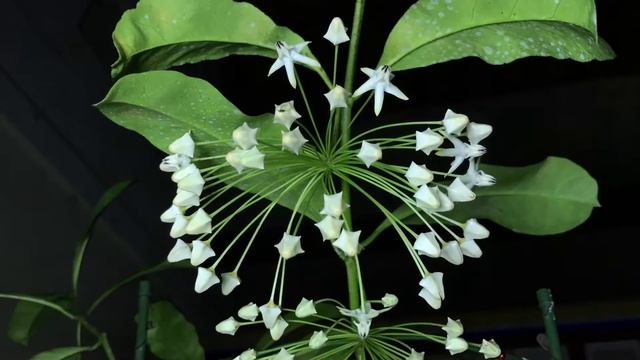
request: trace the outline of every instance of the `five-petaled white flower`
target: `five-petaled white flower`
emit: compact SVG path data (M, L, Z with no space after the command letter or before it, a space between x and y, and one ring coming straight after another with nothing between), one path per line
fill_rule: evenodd
M330 106L330 110L337 108L344 108L348 107L347 102L347 94L346 90L342 87L337 85L332 89L324 95L328 101Z
M370 78L353 92L353 97L357 97L368 91L374 90L374 111L377 117L381 111L383 104L385 92L395 96L400 99L404 100L408 100L408 97L397 87L391 83L391 79L394 77L389 66L387 65L382 65L376 70L364 67L360 69Z
M463 142L455 137L447 136L447 139L455 146L452 148L448 148L439 150L435 155L446 157L455 157L448 172L451 173L457 169L462 163L465 159L470 158L475 158L481 156L486 152L486 148L484 146L477 144L468 144Z
M336 240L331 244L335 247L338 248L344 252L346 256L356 256L358 252L359 238L361 231L349 231L343 229L340 234L337 240Z
M343 203L342 196L343 196L342 192L339 192L335 194L324 194L323 197L324 202L323 203L323 207L319 213L323 215L328 215L338 219L342 214L346 204Z
M241 126L235 129L232 133L232 138L235 144L241 148L247 150L254 146L258 145L256 137L258 129L249 127L245 121Z
M284 126L289 130L294 121L302 117L296 110L294 106L294 101L292 100L275 106L274 117L274 123L280 124Z
M303 146L308 140L304 138L298 126L293 130L288 132L285 131L281 131L282 139L282 149L290 151L297 155L299 154L300 150Z
M283 259L287 260L299 254L304 253L304 251L301 247L301 236L297 236L291 235L285 232L280 242L275 245Z
M268 75L269 76L279 69L284 66L289 82L293 88L296 88L296 76L294 67L294 63L300 63L312 67L320 67L320 64L316 60L301 54L303 48L305 48L310 42L306 41L292 46L283 41L277 41L275 45L278 57L269 70Z
M349 37L346 32L346 29L342 20L338 17L334 17L331 22L329 26L327 31L323 37L335 45L338 45L345 42L349 41Z
M323 240L334 240L338 238L342 229L343 221L327 214L320 222L314 224L320 230Z
M490 175L479 169L479 162L474 159L469 159L469 166L466 173L460 177L464 184L471 189L475 186L479 186L481 187L494 185L496 181L494 177Z
M361 148L357 156L368 168L375 162L382 158L382 151L379 145L370 143L366 141L362 141Z

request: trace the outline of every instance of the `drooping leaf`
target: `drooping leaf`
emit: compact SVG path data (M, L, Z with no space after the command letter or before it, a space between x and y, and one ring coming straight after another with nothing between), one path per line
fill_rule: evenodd
M231 136L234 129L246 122L253 128L258 127L258 140L272 144L279 150L282 126L273 123L273 115L248 116L244 114L225 98L219 91L206 81L190 77L174 71L152 71L144 73L128 75L117 81L108 94L97 106L102 113L117 124L141 134L155 146L166 152L170 143L190 130L196 141L228 140L223 144L200 146L196 148L196 156L205 157L223 155L234 148ZM285 152L279 152L278 159L265 156L265 172L237 184L238 188L255 192L257 188L273 184L281 184L307 169L304 158ZM310 192L308 206L303 207L302 212L312 219L319 221L318 213L322 204L322 192L319 185ZM281 192L274 193L266 198L273 200L280 197L279 203L293 210L305 185L301 184L281 196ZM289 163L294 162L302 164L303 168L280 168L284 162ZM270 149L259 145L260 150Z
M149 313L149 320L152 324L147 333L148 338L147 341L151 351L154 355L163 360L205 360L204 351L199 342L198 335L194 326L188 321L184 317L172 304L166 301L161 301L152 304Z
M246 2L238 2L231 0L140 0L135 9L125 12L115 29L113 39L119 55L118 59L112 66L112 76L116 78L128 73L155 70L167 69L178 65L222 58L231 55L258 55L272 58L276 57L275 42L281 40L293 45L304 41L301 37L285 27L278 26L266 15L254 6ZM322 74L322 70L317 71Z
M92 347L64 347L50 350L40 353L31 358L31 360L62 360L69 359L79 354L86 352L92 351L95 349Z
M72 263L72 287L74 296L77 296L78 288L78 281L83 258L84 254L93 232L93 229L97 220L105 209L125 190L132 184L132 180L126 180L117 183L108 189L101 197L93 210L92 218L88 227L83 237L77 244Z
M534 235L547 235L565 232L574 228L584 222L590 215L593 208L600 206L597 199L598 187L597 182L580 166L565 158L549 157L542 162L532 165L520 167L511 167L483 164L480 168L496 178L496 184L490 187L474 188L477 197L474 201L466 203L457 203L453 211L444 213L451 218L463 221L472 218L489 219L515 232ZM412 217L407 222L417 224L420 220Z
M26 347L32 337L46 321L47 319L54 311L43 304L26 301L18 301L11 316L8 331L8 336L11 340ZM45 299L66 308L69 304L69 299L59 296L46 296Z
M395 71L422 67L470 56L478 57L491 64L504 64L527 56L549 56L560 59L571 59L583 62L594 60L604 60L614 58L614 53L603 39L598 38L595 5L593 0L541 0L531 1L509 0L418 0L400 19L388 37L380 63L391 65Z

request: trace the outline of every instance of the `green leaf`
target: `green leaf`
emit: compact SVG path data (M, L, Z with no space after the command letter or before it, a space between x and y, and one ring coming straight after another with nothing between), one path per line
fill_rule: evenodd
M93 347L65 347L63 348L58 348L46 351L38 354L31 358L31 360L63 360L68 359L74 356L82 353L92 351L96 349Z
M148 342L151 352L159 358L163 360L205 360L204 351L199 342L198 336L195 327L189 322L184 317L172 304L166 301L162 301L151 304L149 315L149 320L153 325L148 331Z
M562 233L572 229L584 222L590 215L593 208L600 206L597 199L598 187L597 182L580 166L567 159L549 156L546 160L537 164L521 167L511 167L483 164L479 168L496 177L496 185L490 187L474 188L477 198L470 203L457 203L455 209L445 214L454 219L463 221L472 217L489 219L515 232L534 235L546 235ZM419 219L411 217L409 223L418 223Z
M200 146L196 150L196 157L224 155L235 147L230 136L234 129L246 122L253 128L258 127L258 141L270 143L279 148L282 126L273 122L273 114L265 114L258 116L249 116L244 114L225 98L219 91L206 81L190 77L174 71L152 71L144 73L127 75L116 82L104 100L97 104L98 109L106 116L117 124L141 134L155 146L166 152L170 143L189 130L197 142L205 141L226 140L225 144ZM255 192L270 184L282 184L287 180L307 169L304 157L280 151L277 159L265 156L265 171L256 176L237 184L238 188ZM308 206L303 206L302 211L309 218L319 222L319 213L322 202L322 186L317 186L310 192ZM293 210L305 185L301 184L281 196L279 203ZM285 163L301 163L304 168L279 168ZM275 193L266 198L273 200L279 197L282 193ZM260 144L261 151L269 148Z
M49 299L35 296L22 294L0 293L0 299L7 299L23 301L32 303L37 304L43 305L51 309L56 311L61 314L70 319L75 320L76 318L73 314L69 312L63 301L62 305L50 300Z
M301 37L285 27L278 26L266 15L254 6L246 2L238 2L231 0L140 0L135 9L125 12L114 31L113 40L120 58L112 65L112 76L116 78L128 73L152 70L160 70L188 63L219 59L231 55L255 55L276 58L275 42L281 40L291 44L296 44L304 41ZM319 74L329 82L323 70L318 69ZM308 51L306 55L313 56Z
M606 42L597 36L596 13L594 0L539 0L531 1L509 0L420 0L409 8L393 29L388 37L380 63L392 66L394 70L403 70L427 66L470 56L478 57L491 64L504 64L527 56L549 56L559 59L573 59L581 62L612 59L615 55Z
M117 183L108 189L101 197L93 210L92 218L83 238L77 244L72 264L72 285L74 298L78 293L78 281L81 267L85 251L93 232L93 229L98 218L111 203L114 200L125 190L132 184L133 180L126 180Z
M8 336L11 340L24 346L28 345L31 338L39 329L47 319L54 311L41 303L37 303L26 301L18 301L10 319L8 331ZM69 304L69 299L59 296L47 296L42 298L51 301L67 309Z

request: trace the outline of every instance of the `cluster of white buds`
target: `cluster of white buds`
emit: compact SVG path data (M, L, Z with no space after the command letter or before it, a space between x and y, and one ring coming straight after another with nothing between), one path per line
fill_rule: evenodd
M210 245L210 241L202 241L198 238L189 244L181 239L186 235L202 235L210 233L212 229L210 216L202 207L187 214L191 207L200 207L200 197L204 189L205 181L199 169L192 161L194 157L195 145L190 133L186 133L169 145L169 150L172 154L164 158L160 165L160 170L173 173L171 178L177 185L177 190L171 206L160 216L161 221L172 224L170 232L171 237L177 239L175 244L167 256L168 262L175 262L190 259L192 266L198 266L215 255ZM219 281L216 276L204 268L199 268L195 286L195 291L199 293Z
M351 231L344 228L344 220L342 219L343 211L350 205L343 203L343 196L342 191L334 194L323 194L324 204L320 214L325 217L314 225L320 230L323 240L330 240L333 246L338 249L346 256L357 256L359 249L359 238L362 231Z
M447 335L445 344L445 348L453 355L464 352L468 349L468 342L461 337L464 332L463 326L460 320L455 320L448 318L447 324L441 328L445 331Z
M232 139L237 148L227 153L225 157L227 163L233 167L239 173L248 168L253 169L264 169L264 154L260 152L257 148L258 143L256 137L258 129L249 127L246 121L243 125L235 129L232 134Z

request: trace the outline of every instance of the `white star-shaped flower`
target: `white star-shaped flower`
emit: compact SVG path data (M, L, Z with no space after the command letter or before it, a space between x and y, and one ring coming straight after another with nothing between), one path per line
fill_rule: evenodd
M171 143L168 148L171 153L184 155L192 158L194 157L195 143L190 135L189 131L182 136Z
M431 151L436 149L443 143L444 139L443 137L429 128L425 129L427 130L421 132L417 131L415 132L416 138L416 151L423 151L426 155L430 155Z
M343 221L335 218L333 216L327 215L319 222L314 224L320 231L324 240L333 240L337 239L342 229Z
M252 147L258 145L256 137L258 129L249 127L245 121L241 126L235 129L232 133L232 138L235 144L241 148L247 150Z
M447 337L459 337L464 333L464 329L462 324L460 320L454 320L448 317L447 320L447 324L444 326L440 328L447 333Z
M356 326L359 336L363 339L367 337L371 326L372 319L378 316L379 314L389 310L391 308L387 308L380 310L376 310L372 308L370 302L366 302L359 309L349 310L344 308L338 307L338 309L342 315L354 318L353 319L353 322Z
M462 181L469 189L473 189L474 186L479 186L481 187L494 185L496 181L494 177L490 175L479 169L479 163L474 159L469 159L469 166L466 173L460 177Z
M308 140L304 138L298 126L294 130L287 132L281 130L282 138L282 149L290 151L297 155L298 155L300 150L303 146Z
M436 238L434 232L420 233L419 235L414 243L413 247L417 251L419 255L425 255L434 258L438 258L441 252L441 248L439 243Z
M211 221L212 221L211 217L206 213L206 211L200 208L192 215L186 228L186 233L192 235L196 235L208 233L212 231Z
M435 155L446 157L455 157L448 172L451 173L457 169L462 163L465 159L470 158L474 158L478 157L482 155L486 152L486 148L484 146L477 144L468 144L463 142L457 138L449 136L446 137L454 146L453 148L449 148L440 150Z
M502 354L502 352L498 344L492 339L489 341L483 339L479 352L483 354L485 359L497 358L498 357Z
M160 170L166 172L175 172L180 170L188 166L191 162L191 158L185 155L179 154L173 154L169 155L162 160L159 166Z
M285 232L280 242L275 245L283 259L287 260L299 254L304 253L304 251L301 247L301 236L297 236L291 235Z
M294 63L299 63L316 68L321 66L316 60L301 54L302 49L306 47L310 42L306 41L292 46L283 41L277 41L275 45L278 57L269 70L268 76L284 66L289 82L293 88L296 88L296 78L295 74Z
M473 201L476 197L475 193L470 190L461 180L458 176L448 187L447 190L447 194L450 199L455 202L466 202Z
M180 239L177 239L175 245L170 251L167 257L167 261L172 263L177 262L191 258L191 249L187 243Z
M469 140L470 144L477 144L491 134L493 129L491 125L471 122L467 126L466 135Z
M349 41L349 37L346 32L346 29L342 20L338 17L334 17L331 22L329 26L327 31L323 37L335 45L338 45L345 42Z
M213 270L201 267L198 267L198 271L197 276L195 283L194 290L198 293L202 293L207 290L214 285L220 282L220 279L216 275Z
M463 114L459 114L452 111L452 110L448 109L445 114L443 121L443 124L445 128L446 133L449 134L460 135L462 131L467 125L470 122L467 116Z
M344 108L348 107L347 102L347 95L346 90L342 87L337 85L332 89L324 95L328 101L330 106L330 110L337 108Z
M199 266L208 259L215 256L215 251L210 247L210 242L206 241L204 242L200 240L196 240L191 243L192 249L190 261L193 266Z
M222 273L221 276L222 283L221 284L221 291L224 296L229 295L237 286L241 284L241 281L236 272L230 272L226 273Z
M275 106L274 118L274 122L282 125L289 129L295 120L296 120L302 117L296 110L294 106L294 101L292 100Z
M319 349L328 339L325 333L326 332L319 330L321 331L314 331L309 341L309 347L312 349Z
M215 326L215 330L219 333L233 336L236 332L239 327L239 324L232 316L222 321Z
M323 203L323 207L319 214L331 216L335 218L339 218L342 214L345 207L342 199L343 193L339 192L335 194L324 194L323 197L324 202Z
M257 169L264 169L264 154L259 151L256 147L253 147L247 150L237 148L226 154L225 160L240 173L246 168Z
M370 78L353 92L353 97L357 97L368 91L374 90L374 111L377 116L380 113L383 105L384 97L385 92L395 96L400 99L404 100L408 100L408 97L397 87L391 83L391 79L394 77L389 66L387 65L382 65L376 70L369 68L360 68Z
M361 233L361 230L355 232L346 230L343 229L340 234L337 240L332 243L333 246L343 251L346 256L356 256L358 252L359 241L359 237Z
M434 177L433 173L427 169L425 165L418 165L412 161L405 174L405 176L411 185L417 188L428 183L432 181Z
M357 156L368 168L375 162L382 158L382 151L379 145L370 143L366 141L362 141L361 148Z

